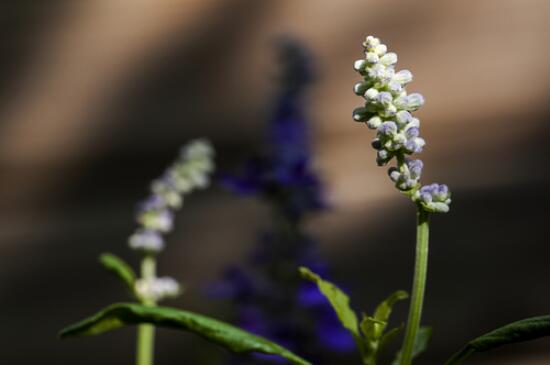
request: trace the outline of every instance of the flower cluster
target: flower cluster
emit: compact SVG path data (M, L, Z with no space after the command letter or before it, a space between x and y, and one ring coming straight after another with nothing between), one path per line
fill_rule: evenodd
M422 152L425 142L420 136L420 122L418 118L413 117L411 113L419 109L424 103L423 95L416 93L407 94L406 85L412 81L413 77L411 72L407 70L396 71L397 54L387 51L387 46L381 43L379 39L369 35L363 44L366 58L358 60L354 63L354 68L364 79L354 86L354 92L358 95L363 96L365 100L364 106L355 109L353 113L354 121L365 122L369 128L377 131L376 137L371 144L377 151L376 161L379 166L387 165L394 157L398 165L389 169L388 173L397 188L411 197L419 206L430 212L447 212L451 201L449 189L446 185L433 184L421 187L420 182L423 166L422 160L411 159L410 155Z
M434 183L429 185L424 186L415 192L414 198L419 201L428 211L443 212L447 212L449 209L449 205L451 202L449 189L446 185Z
M165 246L163 235L172 230L175 211L180 208L183 202L183 196L194 190L207 187L209 183L209 175L214 169L213 157L214 151L210 143L206 140L198 139L191 142L183 147L178 158L164 173L161 177L153 181L151 188L152 194L138 206L137 219L140 226L129 238L128 243L131 248L142 253L145 257L157 255ZM169 277L157 277L153 274L149 277L143 277L137 280L134 286L135 293L141 301L156 303L163 299L176 297L180 294L181 288L177 281Z
M136 293L142 300L155 302L155 303L163 299L177 297L181 292L181 287L177 281L170 277L162 277L158 278L146 279L142 278L137 280L135 284L135 289Z
M174 212L181 207L184 195L189 193L193 190L207 187L209 183L209 174L214 170L213 156L214 152L212 146L208 141L200 139L191 142L182 148L179 158L168 168L162 176L154 181L151 186L152 194L138 206L137 219L141 226L129 239L129 245L132 249L155 255L164 248L164 240L162 234L169 232L173 229Z
M283 43L280 49L281 60L286 69L282 78L282 88L277 99L273 117L269 122L266 142L268 148L262 156L249 161L240 175L225 174L221 176L221 185L239 195L260 197L272 208L273 218L271 226L263 231L257 245L247 260L247 267L230 267L225 271L223 279L209 287L211 296L232 299L236 305L239 325L247 330L284 344L288 348L298 350L316 364L332 363L330 359L334 352L346 352L354 348L354 340L340 325L334 312L313 284L300 280L296 268L300 266L312 267L325 275L328 271L326 265L318 255L316 242L304 232L302 225L304 218L325 208L322 185L311 164L309 129L303 110L303 96L306 86L311 80L312 74L309 56L299 44L291 41ZM251 358L250 363L255 364L267 359L263 356ZM234 364L244 364L241 358Z

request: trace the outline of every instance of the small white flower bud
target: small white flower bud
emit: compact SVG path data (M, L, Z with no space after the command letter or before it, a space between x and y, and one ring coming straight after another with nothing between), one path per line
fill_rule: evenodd
M135 286L135 291L141 298L155 302L157 302L163 299L177 297L181 292L181 288L178 282L172 278L168 277L160 277L162 278L146 279L140 279L136 281Z
M212 157L214 154L214 150L212 144L208 140L204 139L198 139L191 142L187 145L182 148L180 153L181 157L185 160L196 159L202 159Z
M379 92L376 88L369 88L365 93L364 95L365 99L370 100L376 100L380 93Z
M382 120L379 116L372 116L367 122L367 124L368 128L372 129L376 129L381 125L383 121Z
M173 226L173 213L166 209L162 210L158 210L144 211L138 215L138 221L147 229L154 230L162 232L168 232L172 230Z
M383 65L377 64L372 67L366 69L367 74L369 78L375 80L375 81L380 80L382 80L386 75L386 69Z
M396 124L392 121L385 121L387 122L383 122L378 128L378 131L379 135L388 136L392 137L396 134L398 129Z
M397 111L397 107L393 104L390 104L386 106L385 107L382 113L383 113L383 116L386 117L391 118L389 117L394 117Z
M157 232L152 230L140 229L131 236L128 241L130 247L135 250L139 250L153 253L157 253L163 250L164 246L164 241L161 235Z
M363 43L363 47L364 45L365 49L370 50L374 48L379 45L380 45L380 39L376 37L372 36L367 36L364 42Z
M379 62L384 65L386 66L390 66L396 64L398 59L397 54L392 52L390 52L385 54L381 57L380 58Z
M409 95L408 95L406 103L406 109L410 111L414 111L418 109L422 106L424 105L425 101L424 97L420 94L418 93L414 93Z
M390 105L392 103L393 99L392 95L388 92L381 92L377 95L376 99L381 105L386 106Z
M393 103L397 108L401 110L406 109L407 103L407 95L402 95L394 99Z
M353 119L358 122L363 122L367 120L370 115L366 109L367 108L361 107L357 107L359 108L354 109L353 114Z
M372 52L367 52L366 55L366 62L370 64L375 64L379 62L380 60L379 56L376 53Z
M401 127L405 126L411 122L413 118L411 114L407 111L403 110L396 113L396 120L399 126Z
M388 174L390 178L393 182L397 182L399 179L401 175L398 169L394 167L393 167L388 170Z
M393 137L393 141L395 145L395 149L398 149L402 147L407 141L407 137L402 133L398 133Z
M368 88L368 84L365 82L359 82L354 85L354 93L359 96L363 96Z
M379 44L378 46L374 47L374 54L375 52L378 56L382 56L386 54L387 50L387 46L384 44Z
M165 181L161 179L162 180L157 180L152 183L151 188L154 194L155 194L162 198L168 207L175 209L181 208L182 202L182 198L179 193L179 192L175 190L172 186L168 185Z
M432 208L434 212L439 213L447 213L450 209L449 205L448 204L450 204L450 200L448 203L446 202L431 202L433 203L429 204L430 208Z
M172 175L171 174L174 185L174 187L182 194L184 194L190 192L194 187L193 181L188 177L188 171L174 171Z
M367 65L367 64L366 60L362 59L355 61L353 66L356 71L360 72L364 72Z
M403 90L403 87L401 83L394 81L390 81L388 85L388 88L392 94L397 95Z
M407 125L405 129L405 131L409 129L414 127L419 128L420 126L420 120L417 118L413 117Z
M401 70L397 72L394 77L394 80L402 84L402 85L406 85L406 84L411 82L413 78L413 77L412 73L408 70Z

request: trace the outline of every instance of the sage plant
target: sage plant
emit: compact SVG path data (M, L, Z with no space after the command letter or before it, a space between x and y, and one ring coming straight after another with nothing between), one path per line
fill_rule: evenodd
M396 71L397 54L387 51L387 46L376 37L368 36L363 44L365 57L354 63L354 68L364 79L354 86L354 92L364 98L365 102L363 106L354 110L353 117L355 121L365 122L369 129L376 130L376 137L371 144L377 152L376 162L380 166L384 166L395 160L396 166L388 168L388 175L399 191L412 199L417 208L417 227L416 260L409 314L401 356L401 365L409 365L412 361L414 344L420 325L427 273L428 255L429 217L430 213L448 213L452 195L446 185L434 183L422 186L420 182L423 166L423 161L410 157L421 152L426 143L420 136L420 120L411 114L424 105L423 95L416 93L407 94L406 86L413 80L412 72L406 70Z
M124 281L133 297L139 303L116 303L86 319L62 330L60 337L91 335L98 334L128 325L138 325L136 352L136 365L153 365L154 349L155 325L178 329L195 333L236 353L260 352L280 356L295 364L305 365L309 363L282 347L270 341L209 317L199 314L157 305L163 299L176 297L182 290L177 281L170 277L158 277L156 259L165 247L164 236L173 229L175 212L182 206L184 196L196 190L208 187L214 167L214 150L207 140L195 140L184 146L178 158L162 175L151 184L151 194L139 206L137 214L138 229L129 237L128 246L141 256L141 276L136 275L130 266L121 259L111 254L104 254L99 258L102 264Z
M376 151L376 163L380 166L395 164L388 168L388 176L400 193L412 199L417 211L416 256L408 318L402 346L391 365L410 365L414 358L426 350L432 329L420 326L427 273L428 255L429 218L432 213L448 213L452 195L446 185L435 183L424 185L420 183L423 167L422 161L414 157L422 151L427 142L420 136L420 120L412 114L425 104L422 94L407 92L406 87L412 80L412 73L407 70L396 71L397 55L388 51L387 46L375 37L369 35L363 43L364 57L354 63L354 69L364 78L354 86L354 93L364 98L364 105L353 110L353 120L367 124L368 128L377 131L371 145ZM354 337L360 352L363 365L376 365L379 354L386 344L401 332L400 326L387 330L389 318L395 303L408 297L407 292L399 291L391 295L378 306L371 317L364 313L360 321L350 306L348 296L337 287L303 266L300 270L304 278L317 284L319 290L331 304L342 324ZM550 315L520 320L487 333L469 342L448 360L444 365L457 365L474 353L488 350L504 345L550 335Z
M262 232L256 245L243 266L232 265L225 270L223 279L209 287L211 296L231 300L237 313L238 323L246 329L270 339L283 343L291 349L300 349L301 353L316 364L329 363L331 354L337 352L347 352L354 347L353 338L340 325L330 306L311 283L301 281L295 271L295 266L307 266L327 276L329 270L328 265L319 255L316 240L303 229L305 220L326 210L323 187L317 172L313 169L310 142L310 130L304 110L305 104L304 95L313 77L312 62L309 53L297 41L285 40L278 44L278 54L282 68L279 89L275 98L275 107L266 129L265 150L260 156L249 160L239 174L221 174L220 182L223 187L241 196L261 199L270 209L272 220ZM257 356L249 361L253 363L263 362ZM238 358L234 363L243 364L245 360Z
M213 149L208 141L196 140L183 148L179 158L174 164L167 169L161 177L152 182L150 196L139 205L137 216L139 227L129 239L129 247L137 252L142 256L141 265L141 275L135 282L134 290L138 300L144 305L155 306L163 299L175 297L180 294L180 286L175 280L169 277L157 277L156 268L156 256L163 250L165 245L163 235L172 231L175 211L182 206L184 196L196 189L206 188L209 183L209 174L214 170L213 155ZM148 324L142 324L138 327L137 350L137 364L142 365L153 364L154 325Z

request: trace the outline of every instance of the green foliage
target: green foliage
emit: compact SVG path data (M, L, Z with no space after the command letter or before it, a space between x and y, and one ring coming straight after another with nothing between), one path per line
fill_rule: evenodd
M359 336L358 327L358 320L355 312L351 308L349 304L349 297L335 285L327 281L322 280L319 276L307 268L301 266L299 269L302 276L306 279L316 283L322 294L327 298L337 315L343 326L355 336Z
M62 338L78 336L96 335L123 327L123 326L150 323L156 326L176 329L194 333L235 353L241 353L258 352L267 354L278 355L297 365L310 365L310 363L282 347L264 338L252 334L228 324L209 317L191 312L165 307L154 307L131 303L116 303L81 321L62 330L59 335Z
M534 317L521 320L504 326L483 335L469 342L458 352L451 357L444 365L454 365L458 364L474 353L487 351L504 345L532 340L542 337L550 336L550 314L544 316Z
M431 340L432 330L430 327L420 327L415 340L413 349L412 354L413 359L417 357L424 352L427 348L430 338ZM398 352L396 357L392 363L392 365L400 365L401 361L401 352Z
M115 255L109 253L105 253L99 256L100 263L109 271L113 273L121 279L128 287L131 292L134 293L134 287L136 279L136 275L132 268L123 260Z
M383 348L395 338L400 334L402 333L405 327L403 323L398 327L392 328L392 329L383 334L383 335L380 341L380 348Z
M371 338L378 341L381 337L387 326L388 321L392 311L394 305L397 301L407 299L409 295L404 291L397 291L392 294L385 300L379 304L375 311L374 317L367 321L364 329L362 324L363 333L367 338Z
M374 316L363 315L359 324L356 314L349 304L349 297L335 285L322 279L316 274L307 268L301 266L300 271L301 275L306 279L316 283L320 291L326 298L332 306L344 328L351 332L356 341L360 351L364 365L375 365L380 350L403 330L403 326L398 327L385 332L394 304L398 301L408 298L408 294L403 291L398 291L389 296L386 300L379 304L375 311Z

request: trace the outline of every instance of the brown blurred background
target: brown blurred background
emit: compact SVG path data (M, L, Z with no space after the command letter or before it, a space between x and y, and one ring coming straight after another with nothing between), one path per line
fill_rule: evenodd
M400 58L399 66L410 69L416 78L409 89L423 93L428 103L419 113L428 145L423 156L426 166L424 179L448 183L455 194L451 213L433 218L431 263L424 323L435 325L435 337L428 353L418 362L437 365L464 342L494 327L522 317L550 313L549 167L550 2L546 0L420 1L324 1L178 0L132 1L128 0L48 1L2 1L0 48L0 331L1 364L130 364L133 360L133 329L98 337L61 342L55 338L58 329L111 302L125 299L120 285L97 265L96 256L105 249L130 258L125 242L133 227L133 205L147 193L147 184L171 161L180 145L193 137L208 136L216 145L220 169L230 169L261 148L261 138L276 87L273 37L286 34L303 42L316 57L319 80L310 91L308 111L315 137L316 164L326 183L333 210L308 224L340 281L348 283L355 307L368 309L395 288L409 289L413 262L414 208L393 189L383 169L375 167L370 131L351 120L351 110L361 102L350 90L358 78L350 65L362 55L361 42L367 34L378 35ZM222 303L208 301L200 288L217 277L224 265L241 261L268 220L266 208L256 200L235 197L217 187L189 198L170 239L169 253L160 257L162 274L172 274L187 284L187 294L171 304L229 319L231 314ZM192 336L161 330L157 340L158 364L217 364L221 351ZM550 364L550 343L547 339L475 356L470 364ZM407 306L401 306L396 319L404 319Z

